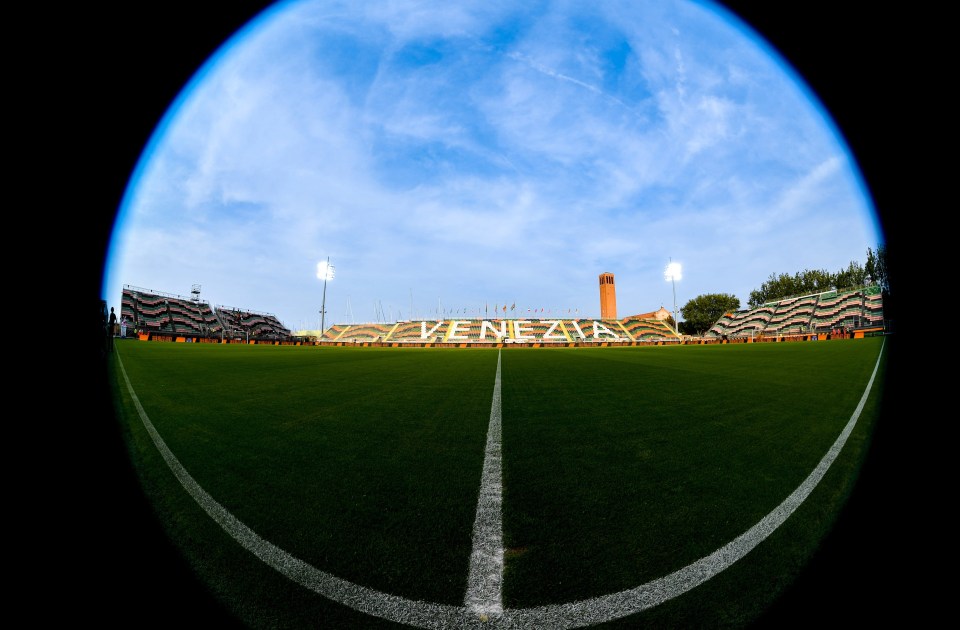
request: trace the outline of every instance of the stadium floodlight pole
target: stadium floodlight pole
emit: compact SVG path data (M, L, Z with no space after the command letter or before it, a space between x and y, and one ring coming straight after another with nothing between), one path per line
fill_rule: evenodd
M679 334L679 326L676 300L675 281L682 279L681 270L681 265L678 263L672 263L672 256L668 265L665 271L665 279L671 281L673 288L674 312L674 319L676 332Z
M328 255L326 262L321 261L317 266L317 278L323 280L324 284L321 311L321 318L320 335L323 335L325 327L325 298L327 281L333 279L335 271L335 268L330 264Z

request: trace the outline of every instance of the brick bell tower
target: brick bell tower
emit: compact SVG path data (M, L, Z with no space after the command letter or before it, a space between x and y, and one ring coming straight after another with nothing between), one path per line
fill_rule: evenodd
M600 273L599 279L600 295L601 319L616 319L616 299L614 279L614 275L608 272Z

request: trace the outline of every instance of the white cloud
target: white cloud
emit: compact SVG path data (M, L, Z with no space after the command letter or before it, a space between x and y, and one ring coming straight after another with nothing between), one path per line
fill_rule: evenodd
M115 246L118 256L110 271L110 303L119 303L119 286L126 283L167 292L184 292L197 281L220 303L271 311L289 323L317 317L318 295L314 264L329 255L339 271L327 306L333 314L345 313L349 295L356 319L370 321L377 301L409 312L410 291L422 306L439 300L466 306L505 299L529 306L597 308L597 275L604 270L617 274L623 314L654 310L673 297L661 274L669 256L685 262L681 304L699 293L732 292L743 300L773 272L835 266L835 261L863 257L867 246L876 246L868 205L855 184L851 166L817 109L762 50L702 7L624 3L617 8L549 5L540 16L525 6L395 2L380 3L295 3L265 20L216 60L182 103L135 191ZM608 43L623 57L610 62L603 54ZM824 237L823 220L838 228Z

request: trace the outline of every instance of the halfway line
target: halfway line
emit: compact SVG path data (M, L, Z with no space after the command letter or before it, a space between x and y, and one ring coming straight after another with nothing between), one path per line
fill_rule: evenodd
M872 374L857 406L844 429L810 475L778 506L747 531L714 552L672 573L634 588L589 599L563 604L504 610L502 603L503 553L502 532L501 398L500 353L498 362L472 552L465 606L459 607L403 598L358 585L315 568L260 537L217 502L190 476L160 437L139 401L116 349L115 353L124 381L142 422L166 463L188 493L225 532L263 562L295 582L323 596L361 612L403 624L440 630L452 628L576 628L610 621L654 607L693 589L743 558L789 518L817 486L840 453L858 421L873 386L885 345L884 340Z
M504 559L502 520L502 469L501 446L501 356L498 350L498 359L477 510L473 533L473 546L464 606L483 620L500 617L503 613L502 590Z

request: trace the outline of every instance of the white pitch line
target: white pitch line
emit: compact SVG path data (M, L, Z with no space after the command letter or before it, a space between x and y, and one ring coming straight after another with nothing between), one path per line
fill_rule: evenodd
M504 559L502 516L501 397L501 356L498 350L498 359L478 502L473 534L473 546L464 605L479 618L485 621L497 619L503 614L502 590Z
M211 497L189 474L166 445L148 417L135 393L118 354L117 359L127 387L141 420L168 466L184 488L206 513L223 528L225 532L260 560L298 584L332 600L362 612L396 622L424 628L467 628L476 622L464 607L411 600L358 585L324 572L293 556L262 538Z
M858 421L873 385L885 344L884 340L873 371L859 402L843 430L812 472L786 499L747 531L714 552L675 572L632 589L571 603L533 608L508 610L510 626L525 628L575 628L606 622L651 608L678 596L709 580L745 556L783 524L805 500L822 479L842 449Z
M562 604L528 608L502 610L502 570L496 580L497 596L489 597L478 591L480 604L493 612L492 601L500 605L500 614L478 613L469 603L462 607L411 600L352 583L317 569L261 538L218 503L193 480L162 440L139 402L117 352L116 356L127 387L142 421L168 466L195 501L234 539L263 562L302 586L334 601L370 615L421 628L455 629L476 628L577 628L618 619L659 605L700 585L740 560L778 528L800 506L819 483L841 451L858 420L871 391L885 346L884 340L872 374L857 406L844 429L810 475L778 506L747 531L711 554L673 573L634 588L589 599ZM490 451L491 435L496 435L497 497L502 491L500 452L500 357L498 352L498 363L488 440L488 456ZM496 502L497 528L502 536L501 503ZM481 489L487 478L487 460L486 456ZM468 583L468 599L474 583L471 579ZM499 544L502 569L502 539ZM471 576L474 571L474 561L471 557ZM485 493L481 490L481 505Z

